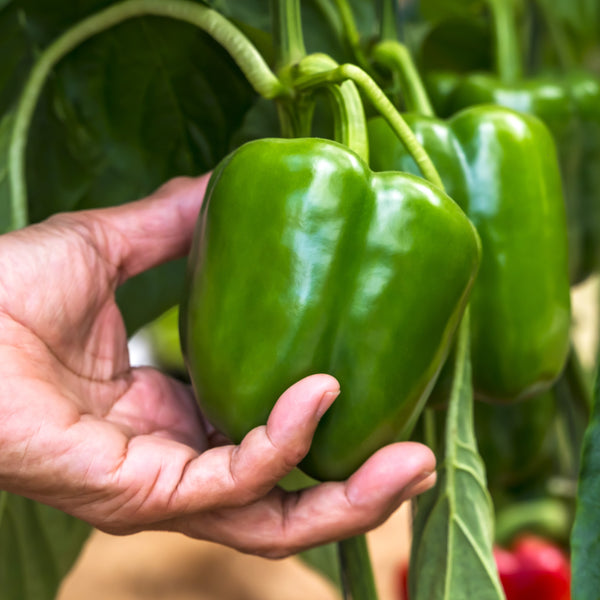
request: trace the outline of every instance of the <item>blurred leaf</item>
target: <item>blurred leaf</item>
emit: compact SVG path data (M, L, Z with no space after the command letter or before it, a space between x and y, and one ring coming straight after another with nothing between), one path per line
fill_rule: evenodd
M12 211L8 167L8 156L10 140L14 121L14 116L12 112L6 112L0 119L0 234L9 231L11 227Z
M432 23L435 23L455 18L468 19L478 17L486 7L486 0L420 0L419 6L420 12L424 19Z
M590 421L584 436L580 467L577 495L575 520L571 536L572 578L572 600L597 600L600 584L600 572L597 567L600 560L600 513L597 508L600 496L600 378L597 374L594 393L594 404Z
M0 115L5 113L15 102L21 90L32 60L33 47L27 37L23 22L24 18L17 4L17 0L9 0L4 8L0 7L0 55L2 59L0 63Z
M552 0L547 2L548 9L554 12L556 15L574 36L574 41L581 43L584 42L600 43L600 5L597 0Z
M299 553L298 557L310 567L321 574L340 590L341 585L337 545L333 543L321 546ZM279 484L283 488L288 491L293 491L315 486L318 482L305 474L300 470L296 468L289 473Z
M89 525L57 510L21 497L0 491L0 597L4 600L50 600L54 599L61 581L75 561L91 530Z
M168 179L178 175L198 175L211 169L231 148L231 137L240 125L255 96L242 74L223 49L208 36L188 24L149 16L127 22L95 37L76 49L59 63L49 80L36 109L28 140L27 173L30 219L39 221L58 211L107 206L135 200L150 193ZM0 13L0 31L9 28L22 56L36 54L41 43L45 46L75 20L108 3L88 0L58 10L39 0L13 0L9 7ZM127 283L119 295L129 332L155 317L180 299L184 270L181 264L154 270ZM14 89L19 93L23 80L0 66L0 79L12 88L0 101L14 100Z
M475 70L490 71L494 65L492 32L486 22L479 20L469 20L462 18L452 18L438 24L429 31L422 42L419 63L425 71L438 70L450 70L460 72L467 72Z
M341 590L341 584L339 562L336 543L332 543L310 549L299 554L299 558L314 570L321 574L337 588Z
M505 598L499 579L492 552L493 542L493 507L486 485L484 465L478 453L473 428L473 400L468 328L463 320L459 337L454 379L446 423L444 457L439 462L436 486L419 498L414 526L409 579L411 600L463 599L500 600Z

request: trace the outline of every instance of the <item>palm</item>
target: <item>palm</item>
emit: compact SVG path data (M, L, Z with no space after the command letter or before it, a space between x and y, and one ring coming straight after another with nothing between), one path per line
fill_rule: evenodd
M7 347L0 369L0 377L16 386L11 395L26 398L26 410L33 418L22 418L22 422L33 425L37 421L33 417L41 412L46 415L44 431L36 428L18 433L22 445L28 449L28 460L42 463L47 478L50 467L44 441L45 432L51 429L64 441L51 455L54 477L48 477L49 493L54 493L52 481L64 488L62 480L65 470L76 470L69 479L73 484L72 493L77 494L112 473L129 474L120 489L140 486L141 482L157 478L154 471L160 467L160 450L166 440L179 443L178 453L183 462L207 448L207 436L191 395L184 387L151 369L130 369L125 328L114 299L119 270L102 258L98 249L83 236L39 226L35 234L47 237L46 244L29 245L28 262L39 267L34 271L21 271L14 276L21 280L11 282L10 289L47 290L43 295L32 294L28 299L11 296L3 299L4 331L9 331L20 344ZM135 469L127 470L128 448L136 438L142 439L146 456ZM94 452L87 451L74 466L71 460L72 453L89 443L94 443ZM59 287L50 278L51 274L62 271L64 276ZM96 501L110 503L115 499L98 497ZM44 250L47 244L57 249L50 254ZM25 372L27 377L13 378L11 374ZM72 506L63 506L67 510L74 512Z

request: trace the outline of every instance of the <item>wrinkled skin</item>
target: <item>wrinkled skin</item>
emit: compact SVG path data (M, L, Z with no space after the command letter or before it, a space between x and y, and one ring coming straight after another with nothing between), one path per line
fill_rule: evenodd
M0 488L42 501L117 535L148 529L172 530L268 557L283 557L301 549L363 532L381 523L405 500L434 484L435 457L426 447L414 443L394 444L381 449L346 481L322 484L301 492L286 493L275 484L305 456L318 420L339 393L338 381L327 375L312 375L293 385L279 398L266 424L252 430L238 446L231 445L202 418L190 389L152 368L130 368L124 324L114 298L115 289L128 278L155 265L186 253L208 179L175 179L148 199L116 208L57 215L43 223L0 237Z

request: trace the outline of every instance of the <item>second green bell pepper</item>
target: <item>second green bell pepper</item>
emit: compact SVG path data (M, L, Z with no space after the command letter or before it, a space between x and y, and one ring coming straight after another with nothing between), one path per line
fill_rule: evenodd
M548 76L504 82L493 74L472 74L458 79L456 86L448 97L444 107L447 114L453 114L467 107L482 104L495 104L537 116L549 127L557 147L567 213L569 248L569 266L571 283L576 283L587 277L599 264L600 198L600 182L596 165L600 157L600 80L592 74L574 71L563 77Z
M548 388L562 371L569 349L570 309L565 212L555 148L551 135L539 119L497 106L477 106L459 113L449 120L406 114L405 118L437 167L448 193L462 206L481 236L483 255L481 269L473 291L471 303L472 359L475 395L493 401L511 401L537 394ZM369 121L369 136L372 168L377 171L398 170L417 172L414 162L383 120L379 118Z

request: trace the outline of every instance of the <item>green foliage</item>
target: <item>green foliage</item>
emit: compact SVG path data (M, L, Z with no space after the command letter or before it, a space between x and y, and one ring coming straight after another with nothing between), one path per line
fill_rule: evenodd
M452 391L446 423L443 460L439 459L437 485L419 499L413 532L413 544L411 553L410 600L450 599L455 600L500 600L504 598L492 554L493 534L493 507L486 483L484 465L478 453L473 427L473 398L467 322L465 316L460 337Z
M75 561L91 530L90 526L57 510L21 497L0 491L0 597L4 600L53 600L63 578Z
M84 43L57 65L38 104L28 140L27 169L30 220L39 221L58 211L108 206L133 200L148 194L169 178L179 175L195 175L208 171L231 149L230 141L255 97L244 77L225 52L208 36L189 25L158 18L139 18L116 27ZM0 31L11 33L0 42L10 50L9 56L32 56L78 19L107 4L90 1L66 5L64 10L48 10L42 2L14 0L0 15ZM162 267L128 282L119 295L129 331L133 331L176 302L182 293L183 268L180 264L173 267ZM23 59L17 64L0 65L0 82L4 83L0 104L6 107L15 103L24 81L23 72L31 63ZM0 206L7 206L4 166L0 175ZM3 120L0 135L0 152L4 147L8 123Z
M460 72L465 72L475 70L490 70L493 65L493 47L491 31L487 23L480 19L470 19L454 17L436 24L423 39L420 50L420 63L425 70L447 69Z
M231 141L255 95L232 60L213 40L189 25L156 18L143 18L121 25L83 44L56 66L37 105L28 140L27 163L28 205L31 221L39 221L56 212L101 207L131 201L148 194L166 180L177 175L197 175L211 169L231 148ZM61 512L23 498L0 493L0 595L3 600L50 600L77 556L91 528ZM16 107L35 57L71 25L111 2L91 0L50 6L41 0L6 0L0 3L0 146L0 232L10 230L12 216L9 177L9 153ZM184 260L159 267L130 281L117 294L130 333L180 300L183 284Z
M598 516L598 503L600 496L600 379L597 376L594 393L594 405L590 421L584 437L581 459L577 498L576 514L571 537L572 569L572 600L595 600L598 596L598 591L600 587L600 572L598 568L598 562L600 555L600 520Z
M10 139L14 122L14 116L12 112L6 112L0 119L0 234L9 230L12 216L12 212L8 168L8 156Z
M424 19L432 23L437 23L448 19L459 18L465 18L467 19L477 17L485 10L486 4L486 0L421 0L419 4L420 11Z

